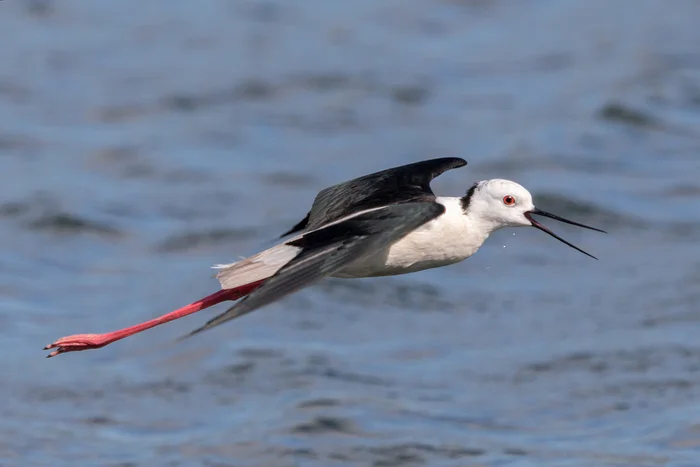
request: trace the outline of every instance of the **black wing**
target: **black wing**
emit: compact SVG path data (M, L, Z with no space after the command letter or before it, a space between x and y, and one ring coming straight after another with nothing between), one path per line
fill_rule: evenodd
M395 204L409 202L432 202L436 198L430 187L431 180L448 170L464 166L468 163L462 158L437 158L388 169L361 177L323 189L317 195L309 212L306 217L281 237L294 233L319 228L326 224L360 211Z
M190 336L211 328L265 306L314 283L342 269L350 263L371 256L381 249L390 245L418 227L442 214L445 209L443 205L436 203L405 203L367 212L322 229L313 231L287 244L303 248L301 252L292 260L250 294L223 313L207 322L204 326L187 335Z

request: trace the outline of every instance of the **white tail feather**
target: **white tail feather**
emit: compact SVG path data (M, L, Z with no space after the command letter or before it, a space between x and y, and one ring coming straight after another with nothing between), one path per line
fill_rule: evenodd
M300 252L300 248L292 246L282 243L254 255L231 264L219 264L212 267L219 270L216 276L220 283L222 289L230 289L242 286L254 282L265 279L273 275L281 268L294 258Z

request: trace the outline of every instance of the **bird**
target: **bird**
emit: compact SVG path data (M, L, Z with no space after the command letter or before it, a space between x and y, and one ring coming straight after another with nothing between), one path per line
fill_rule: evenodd
M474 254L492 233L507 227L534 227L593 259L598 258L562 238L536 220L533 216L541 216L590 230L607 233L600 229L562 218L535 207L531 193L517 182L503 179L482 180L471 185L465 195L457 197L438 196L430 189L432 180L447 171L468 165L465 159L454 157L443 157L398 166L342 182L319 191L305 217L279 238L279 242L266 250L232 263L215 265L220 290L193 303L149 321L116 331L102 334L78 334L59 339L43 348L52 351L47 358L64 353L100 348L124 338L226 301L238 301L225 311L183 337L190 337L266 306L328 277L345 278L361 278L400 275L461 262Z

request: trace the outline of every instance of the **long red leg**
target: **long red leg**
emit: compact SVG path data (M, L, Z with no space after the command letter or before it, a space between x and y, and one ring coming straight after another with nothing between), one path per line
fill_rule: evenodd
M46 346L43 350L54 349L46 358L53 357L62 353L100 348L119 340L157 326L180 318L210 307L227 300L236 300L250 293L262 284L265 280L260 280L237 288L221 290L188 305L154 319L116 331L102 334L80 334L64 337Z

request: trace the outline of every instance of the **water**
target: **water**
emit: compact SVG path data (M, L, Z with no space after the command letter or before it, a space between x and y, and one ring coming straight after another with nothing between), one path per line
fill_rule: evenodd
M567 466L700 466L700 344L699 280L700 72L700 5L692 1L413 1L409 0L128 2L30 0L0 3L0 182L0 338L1 360L0 463L4 466ZM558 232L602 259L594 262L533 229L498 232L475 256L462 264L401 277L364 280L330 280L212 332L178 344L173 340L222 310L210 310L98 350L45 359L41 347L66 334L110 331L163 313L217 290L209 266L255 252L303 217L316 192L329 184L402 163L438 156L464 156L470 165L441 176L433 185L440 194L460 195L476 180L492 177L512 178L532 189L538 207L609 230L608 236L548 222Z

